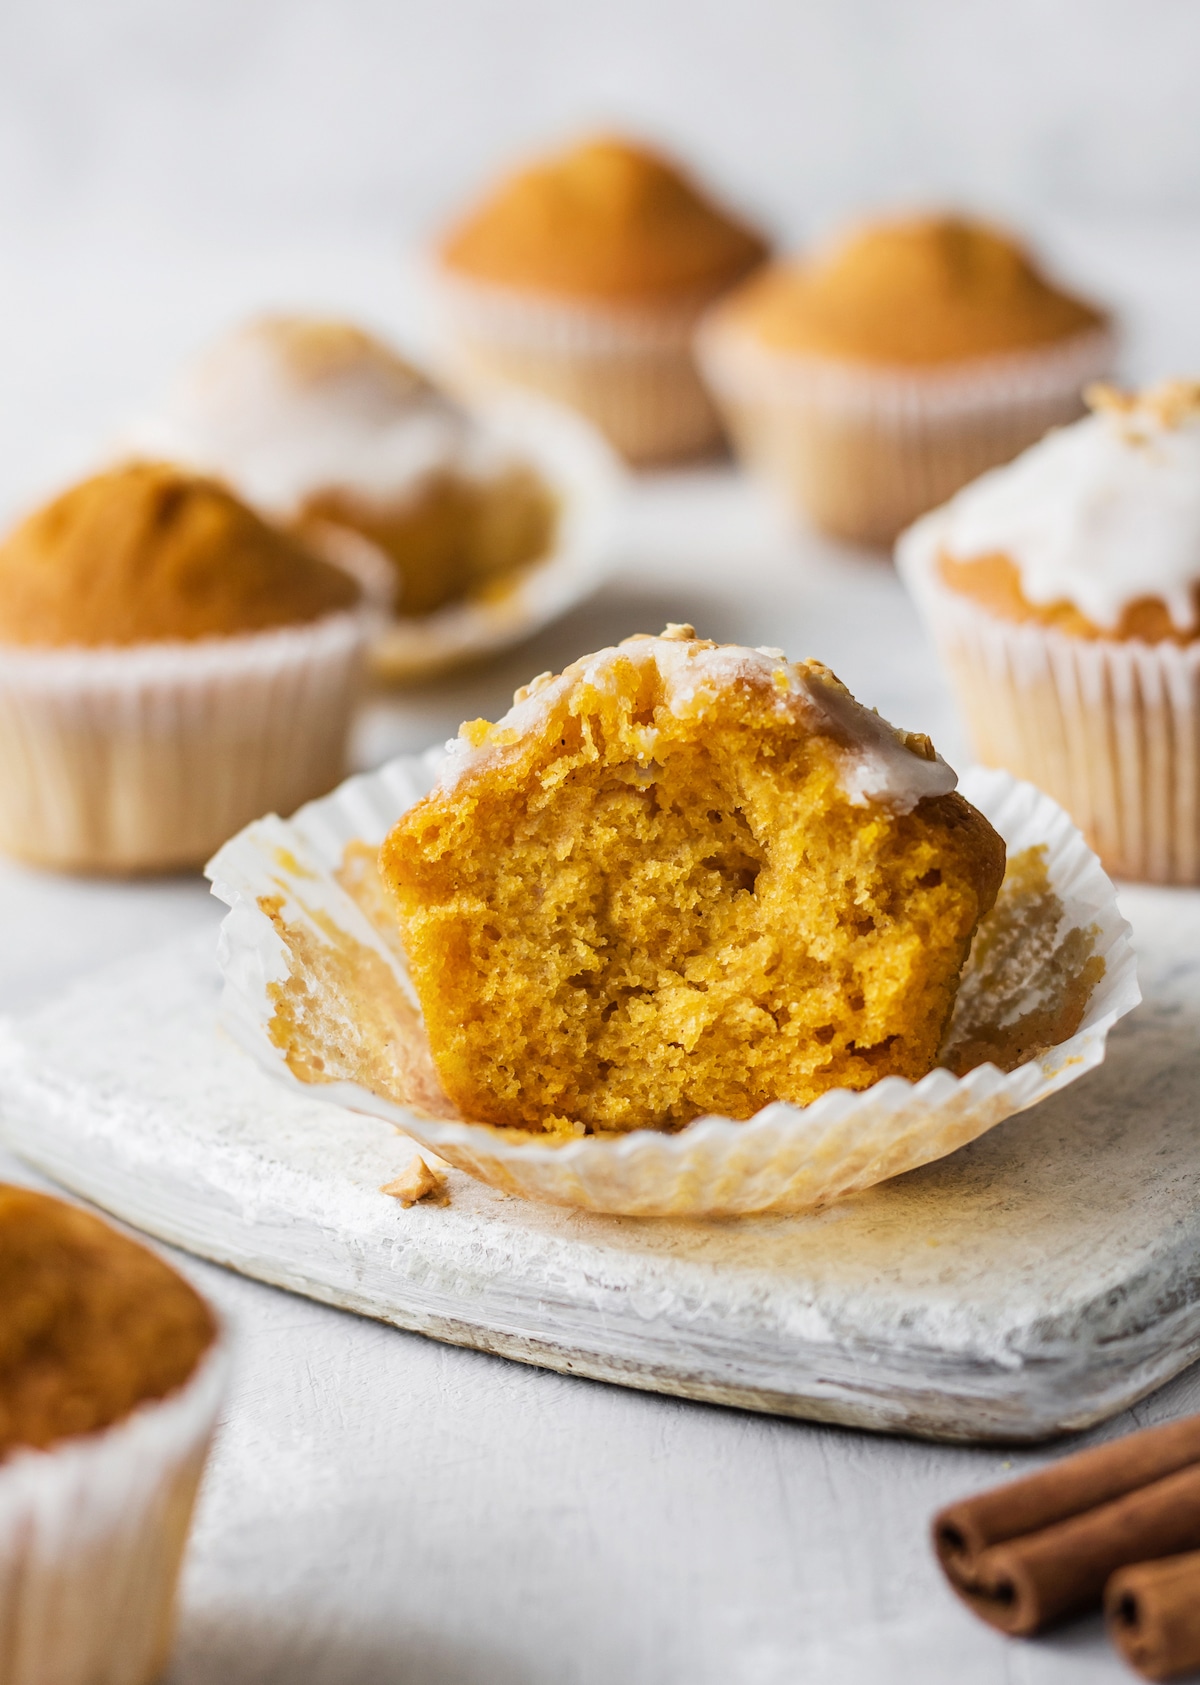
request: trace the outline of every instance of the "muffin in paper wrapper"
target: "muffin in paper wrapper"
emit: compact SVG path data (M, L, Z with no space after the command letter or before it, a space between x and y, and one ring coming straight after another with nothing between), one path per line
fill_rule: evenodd
M370 664L377 677L389 682L412 682L478 660L525 640L582 601L598 587L612 563L613 522L623 489L621 468L595 430L555 404L514 394L478 406L479 427L515 461L532 468L548 489L556 505L555 537L549 550L526 565L496 579L487 590L416 617L393 615L381 599L395 581L392 565L363 534L325 524L321 546L329 558L358 575L370 598L379 603L370 652Z
M596 426L629 463L640 466L667 464L711 453L722 440L721 422L696 364L693 348L695 325L713 297L710 292L655 306L604 306L520 291L472 280L435 265L429 282L442 320L448 362L467 385L528 387L578 411Z
M39 864L74 870L122 873L197 867L218 844L270 805L287 811L331 786L344 774L351 715L361 687L369 617L357 610L325 616L310 624L223 638L99 648L29 649L0 645L0 849Z
M373 859L378 846L400 815L434 785L443 753L431 751L359 777L285 821L268 816L229 842L206 868L216 894L231 907L220 936L224 1024L241 1046L281 1079L338 1105L381 1117L458 1168L510 1193L605 1213L705 1217L812 1209L943 1156L1062 1087L1103 1060L1108 1029L1140 1000L1132 947L1109 880L1075 828L1051 798L1001 772L972 771L959 786L1006 839L1010 868L985 941L977 937L943 1055L948 1062L915 1084L893 1076L862 1092L831 1091L806 1107L776 1101L745 1122L709 1115L672 1134L649 1129L560 1140L458 1118L440 1090L399 938Z
M5 1685L150 1685L164 1670L172 1638L176 1586L196 1495L223 1394L228 1364L224 1345L218 1339L183 1386L160 1400L147 1401L106 1430L61 1440L44 1450L18 1450L0 1464L0 1674Z
M960 704L978 760L1037 783L1067 809L1111 872L1119 876L1161 884L1200 884L1200 644L1076 637L1032 620L1019 623L1001 619L942 581L938 573L938 521L935 513L903 536L897 551L898 566L929 627Z
M797 513L834 537L875 545L889 545L904 527L986 470L1011 459L1050 429L1083 414L1083 386L1111 371L1116 341L1108 329L1091 330L1050 346L928 369L884 368L774 349L730 321L719 307L702 323L697 342L701 365L741 456Z

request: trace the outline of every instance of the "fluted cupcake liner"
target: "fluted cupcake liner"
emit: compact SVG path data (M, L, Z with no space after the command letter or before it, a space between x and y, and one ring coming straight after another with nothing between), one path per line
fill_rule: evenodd
M134 872L199 865L218 844L267 808L288 813L342 777L352 709L360 687L368 625L362 613L342 613L307 625L236 637L108 648L29 649L0 645L0 849L39 864L75 870Z
M436 1093L416 1000L395 933L371 919L349 889L344 863L356 843L375 849L400 815L434 783L442 756L402 757L373 775L354 778L286 823L272 817L250 827L223 848L207 869L217 895L232 908L222 926L223 1020L234 1038L270 1072L314 1097L385 1119L459 1168L498 1188L524 1196L607 1213L706 1217L813 1208L943 1156L1065 1085L1103 1059L1108 1029L1139 1000L1132 947L1109 880L1075 828L1050 798L1000 772L973 771L960 786L1005 837L1011 860L1038 849L1059 910L1051 947L1081 947L1100 971L1073 1034L1006 1071L985 1063L959 1077L939 1067L916 1084L894 1076L863 1092L831 1091L806 1108L778 1101L747 1121L708 1116L671 1135L650 1129L557 1141L461 1120ZM997 999L996 1012L1026 1010L1036 968L1016 951L1008 971L1022 1004ZM1018 940L1046 952L1045 918ZM980 999L969 962L960 999Z
M1200 883L1200 644L1075 637L1032 621L1016 623L998 618L938 579L936 552L918 527L899 545L898 564L928 624L962 708L978 760L1034 782L1062 803L1113 874L1143 881L1179 885Z
M697 339L700 362L741 456L799 514L832 535L869 544L889 544L905 526L987 469L1011 459L1055 425L1071 421L1083 412L1082 388L1111 370L1116 344L1110 331L1093 330L1051 347L974 360L943 370L878 369L771 349L727 319L719 308L704 321Z
M578 303L469 280L439 267L432 271L432 284L453 363L468 382L528 386L577 410L597 426L629 462L639 465L685 460L710 452L721 442L721 423L694 360L693 339L696 324L711 296L689 297L669 305L643 306Z
M20 1450L0 1464L0 1676L6 1685L148 1685L161 1674L171 1642L176 1586L195 1499L224 1388L228 1361L220 1344L205 1355L188 1383L162 1400L145 1402L121 1421L100 1432L63 1440L44 1450Z

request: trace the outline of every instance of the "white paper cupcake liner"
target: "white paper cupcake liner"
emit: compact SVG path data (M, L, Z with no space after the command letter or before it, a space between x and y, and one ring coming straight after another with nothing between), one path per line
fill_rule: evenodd
M226 1382L227 1358L220 1343L203 1357L194 1375L182 1388L160 1401L146 1402L122 1421L101 1432L62 1441L48 1449L19 1451L0 1464L0 1677L5 1685L148 1685L162 1673L171 1641L176 1586L195 1498Z
M1082 388L1111 371L1116 349L1114 335L1106 329L1079 334L1058 345L965 362L935 370L874 369L823 358L773 350L729 320L719 306L701 325L697 342L701 366L727 420L740 454L796 510L833 535L886 544L907 524L989 468L1010 459L1050 429L1083 413Z
M1066 808L1110 870L1119 876L1165 884L1200 884L1200 645L1077 638L1034 622L1012 623L992 615L938 578L937 516L915 526L898 547L897 563L930 629L964 713L978 759L1036 783Z
M393 617L377 621L370 662L377 675L392 682L409 682L490 655L526 639L590 595L611 569L616 515L624 489L622 469L597 432L560 406L525 396L508 396L480 404L477 418L502 455L532 468L547 486L558 504L558 521L551 551L516 574L506 590L449 604L429 614L414 618ZM373 548L360 534L349 535L359 550Z
M697 322L714 295L702 293L659 306L603 306L485 284L434 267L429 270L431 289L441 322L449 362L469 384L512 383L533 388L584 413L629 461L642 464L686 459L712 450L721 439L721 424L695 362L693 340Z
M805 1108L776 1102L745 1123L711 1115L674 1135L644 1129L620 1137L583 1137L556 1143L468 1122L432 1117L355 1081L337 1080L303 1087L306 1094L385 1119L456 1166L501 1189L528 1197L614 1214L706 1217L813 1208L943 1156L1074 1080L1103 1059L1108 1028L1140 999L1133 953L1110 880L1060 808L1038 791L999 772L975 771L960 786L1005 838L1011 856L1043 846L1050 883L1062 906L1059 930L1085 930L1104 966L1076 1034L1007 1074L989 1063L960 1078L938 1068L916 1084L893 1076L864 1092L832 1091ZM233 1036L260 1064L290 1084L298 1081L272 1037L273 991L302 963L262 908L264 900L334 959L339 938L381 960L404 997L416 1001L400 953L373 926L335 877L350 842L380 843L400 815L436 781L441 752L402 758L373 774L357 778L285 821L261 820L225 846L207 868L215 893L232 908L223 924L219 952L224 979L223 1020Z
M342 777L351 715L361 685L368 619L357 611L328 616L309 625L237 637L116 648L40 650L0 646L0 849L34 862L68 869L131 872L199 865L218 844L266 808L289 812Z

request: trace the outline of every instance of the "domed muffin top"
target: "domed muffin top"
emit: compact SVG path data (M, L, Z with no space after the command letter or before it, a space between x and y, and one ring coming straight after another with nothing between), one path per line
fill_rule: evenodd
M986 225L961 217L916 217L871 224L819 251L812 259L784 262L751 279L728 304L729 319L751 331L760 341L781 350L895 365L933 365L1042 347L1106 325L1102 311L1052 285L1018 243Z
M17 1448L45 1448L66 1437L95 1432L121 1420L143 1402L164 1397L186 1383L217 1334L214 1317L194 1290L157 1256L84 1211L31 1190L0 1184L0 1435L0 1461Z
M510 177L448 233L440 247L447 268L486 282L585 299L591 297L618 303L715 292L741 278L764 258L768 247L760 235L722 208L672 162L647 148L616 137L597 137L531 165Z
M299 315L268 315L255 318L231 333L210 356L211 361L252 344L269 353L279 371L297 388L331 386L350 381L375 392L378 406L389 410L431 389L428 379L390 344L358 325L339 318Z
M135 462L109 469L75 485L22 520L0 545L0 642L28 646L106 646L238 635L304 623L356 604L360 590L351 578L263 521L219 483L163 463Z
M937 565L944 581L1004 619L1038 621L1075 636L1187 641L1200 637L1200 382L1172 381L1135 395L1100 386L1087 393L1093 413L1069 427L1053 431L1009 465L990 471L915 525L899 542L903 565Z

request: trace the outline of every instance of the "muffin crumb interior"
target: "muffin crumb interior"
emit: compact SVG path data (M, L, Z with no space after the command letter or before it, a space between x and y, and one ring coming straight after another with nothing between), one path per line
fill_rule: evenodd
M890 1073L918 1079L932 1067L976 924L993 901L1003 870L1004 846L982 817L954 792L918 801L908 812L856 798L845 782L847 714L813 722L767 661L698 641L679 651L680 627L669 645L686 672L688 655L727 661L734 676L713 688L664 679L662 640L634 640L570 671L583 675L542 689L538 721L474 732L476 762L405 814L382 849L382 870L396 896L409 960L443 1087L468 1119L553 1133L679 1127L708 1111L745 1119L775 1098L807 1103L831 1087L864 1088Z

